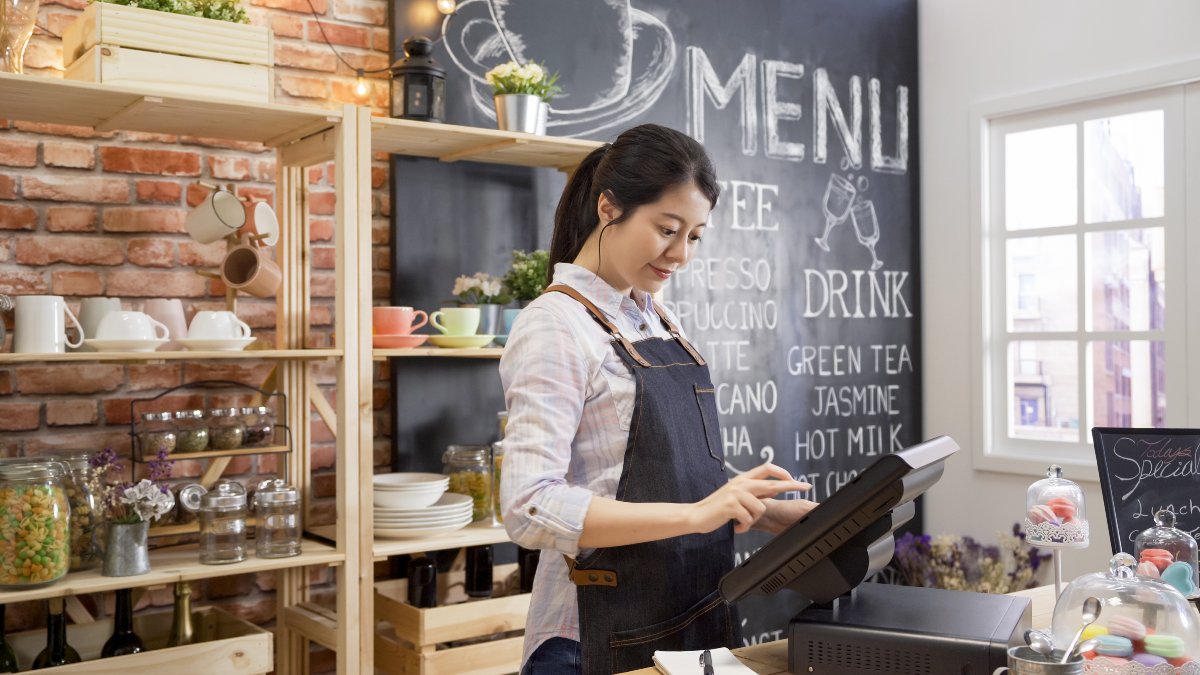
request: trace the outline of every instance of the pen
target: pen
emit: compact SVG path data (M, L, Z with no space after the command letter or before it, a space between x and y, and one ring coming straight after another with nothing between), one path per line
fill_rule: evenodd
M713 667L711 654L710 650L706 649L701 653L699 661L703 668L703 675L716 675Z

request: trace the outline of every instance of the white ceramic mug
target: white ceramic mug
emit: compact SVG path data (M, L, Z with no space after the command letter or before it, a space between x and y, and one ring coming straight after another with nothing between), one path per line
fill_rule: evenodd
M14 353L65 353L67 347L76 348L82 343L84 332L78 320L66 305L65 299L61 296L15 296L15 314ZM67 316L78 332L76 339L73 343L66 337L66 320Z
M90 339L96 337L99 325L104 316L113 311L122 311L121 302L119 298L99 297L83 298L80 306L79 319L83 332L83 337ZM95 351L94 347L85 344L78 348L78 351Z
M250 337L251 331L249 325L239 319L232 311L212 311L204 310L196 313L191 322L188 333L189 339L233 339Z
M170 331L167 326L142 312L134 311L110 311L101 320L96 331L96 339L109 340L170 340Z
M205 200L190 211L186 219L186 231L198 243L212 243L234 233L246 223L246 208L240 199L232 193L224 189L213 191Z
M169 329L170 335L176 338L181 337L187 334L187 325L181 300L157 298L146 300L143 311L153 319L162 323ZM160 351L178 350L183 347L174 341L162 347Z

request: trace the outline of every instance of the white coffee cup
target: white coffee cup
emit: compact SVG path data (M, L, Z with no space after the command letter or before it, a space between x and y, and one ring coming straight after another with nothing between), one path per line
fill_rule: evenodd
M85 338L91 339L97 337L97 330L102 319L109 313L113 311L121 311L121 302L119 298L99 297L90 297L82 299L80 307L79 318ZM79 351L96 351L93 347L85 344L78 348Z
M204 310L196 313L191 322L188 333L189 339L233 339L250 337L251 331L249 325L239 319L232 311L212 311Z
M110 311L102 318L96 331L96 339L109 340L166 340L170 338L170 331L167 326L142 312L134 311Z
M30 296L15 296L15 312L14 353L65 353L67 347L76 348L81 344L84 336L83 329L78 320L66 305L65 299L61 296ZM66 320L67 316L78 332L76 341L72 342L66 337Z
M190 211L185 222L187 233L198 243L210 243L215 242L235 232L246 223L246 208L237 196L227 190L214 190L205 200Z

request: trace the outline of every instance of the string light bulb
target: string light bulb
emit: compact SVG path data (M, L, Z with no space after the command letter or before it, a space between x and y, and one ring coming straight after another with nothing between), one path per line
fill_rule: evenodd
M356 83L354 90L355 94L360 98L365 98L369 93L370 89L365 77L364 69L358 68L356 72L357 76Z
M438 11L445 15L451 15L455 13L457 4L456 0L436 0L436 6Z

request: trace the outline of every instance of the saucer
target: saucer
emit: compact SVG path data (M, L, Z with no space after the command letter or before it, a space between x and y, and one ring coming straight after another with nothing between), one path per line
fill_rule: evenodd
M433 345L444 348L481 348L491 343L495 336L491 335L449 336L445 335L431 335L428 340Z
M241 351L256 340L255 336L244 338L181 338L176 340L179 344L192 351Z
M170 340L156 339L85 339L83 343L101 352L112 351L137 352L152 352L162 345L167 344Z
M424 343L431 336L424 334L392 335L382 335L378 334L373 336L373 348L385 349L414 348Z

